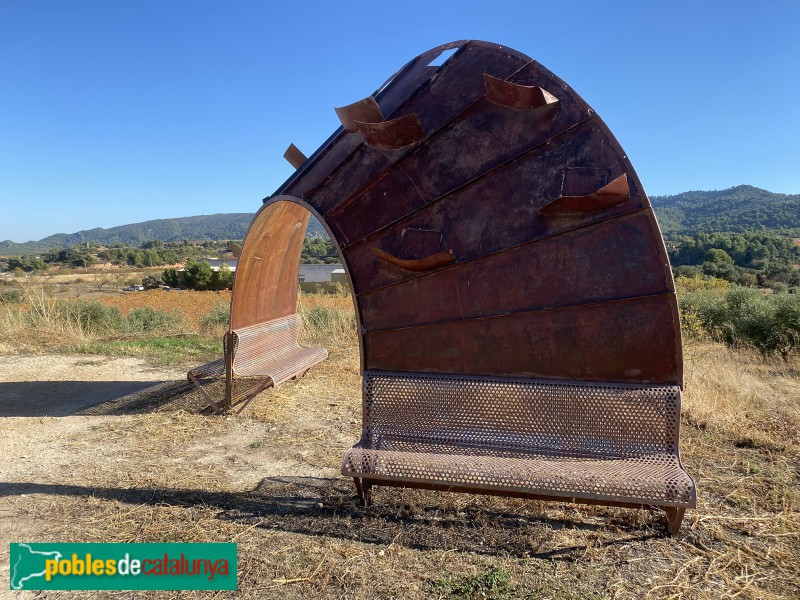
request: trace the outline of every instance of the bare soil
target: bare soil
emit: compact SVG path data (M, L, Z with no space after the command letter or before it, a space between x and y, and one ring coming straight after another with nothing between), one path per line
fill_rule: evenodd
M706 385L703 352L689 352L689 413L684 421L682 447L685 466L699 480L699 509L688 512L679 538L665 537L661 513L376 487L372 508L359 507L350 481L339 475L341 457L360 434L360 381L357 349L338 350L305 377L259 395L240 415L206 415L201 396L186 383L184 368L156 368L141 359L74 356L0 356L0 596L35 597L33 593L8 593L9 541L236 541L239 545L239 597L258 598L494 597L499 598L791 598L800 596L798 490L797 402L790 401L783 421L765 421L751 432L718 424L691 395L692 390L724 391L718 378ZM749 395L774 399L776 390L797 390L797 371L790 371L762 392L755 384ZM134 597L128 592L53 593L59 597ZM192 592L162 592L160 598L210 596Z

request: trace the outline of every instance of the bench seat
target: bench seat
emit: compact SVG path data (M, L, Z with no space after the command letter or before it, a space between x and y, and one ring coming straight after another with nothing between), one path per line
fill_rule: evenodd
M188 372L188 377L206 397L218 413L240 402L250 399L271 384L275 387L288 380L301 374L328 357L328 352L323 348L300 348L298 341L301 325L301 318L297 313L288 316L233 330L226 334L223 345L225 358L200 366ZM221 401L213 400L201 386L205 380L222 378L227 373L226 363L229 359L231 364L231 378L247 378L255 380L233 395L232 385L226 385L226 397Z
M670 532L677 531L684 509L696 506L695 483L682 467L678 451L680 389L676 386L568 382L506 378L365 371L362 439L345 454L341 473L354 478L363 501L368 502L371 485L404 486L638 507L662 507L670 514Z

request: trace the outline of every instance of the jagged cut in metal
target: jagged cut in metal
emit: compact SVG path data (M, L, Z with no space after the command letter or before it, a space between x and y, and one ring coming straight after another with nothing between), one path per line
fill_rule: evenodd
M427 257L416 259L404 259L393 256L377 248L371 248L377 257L385 262L409 271L428 271L455 262L455 256L451 250L446 250Z
M594 192L577 196L562 196L540 209L541 214L555 214L559 208L563 211L580 212L586 213L606 209L626 202L631 198L626 174L623 174Z
M557 103L558 99L553 95L542 88L537 86L528 86L502 80L487 74L483 74L487 99L492 103L519 110L529 110Z

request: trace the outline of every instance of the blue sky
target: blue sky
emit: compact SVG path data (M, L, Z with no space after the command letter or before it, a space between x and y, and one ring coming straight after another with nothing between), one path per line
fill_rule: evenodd
M291 141L309 155L339 124L332 109L366 96L411 58L440 43L469 38L498 42L534 57L568 83L592 105L619 139L651 196L695 189L721 189L745 183L784 193L800 193L800 2L792 0L681 2L431 2L282 2L222 0L0 0L0 240L25 241L56 233L163 218L223 212L251 212L293 172L281 155Z

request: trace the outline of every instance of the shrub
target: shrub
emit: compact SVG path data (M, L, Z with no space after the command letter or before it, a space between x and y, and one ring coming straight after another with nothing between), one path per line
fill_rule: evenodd
M12 303L17 304L22 302L22 294L20 290L16 289L9 290L0 291L0 303Z
M228 303L219 302L219 303L214 304L210 311L200 319L200 324L203 329L212 329L220 326L227 327L230 321L230 304Z
M162 285L162 278L154 275L146 275L142 280L142 285L146 290L157 289Z
M120 331L124 329L124 321L118 308L104 305L97 301L77 300L59 301L55 306L55 317L67 324L76 325L82 332L93 334L101 334Z
M357 331L355 315L352 311L347 311L336 308L324 306L316 306L309 309L301 308L299 312L304 321L303 334L309 343L326 346L341 346L351 344Z
M183 323L183 317L180 313L157 310L150 307L142 307L130 311L126 318L126 330L133 333L142 333L158 331L173 331L182 327Z
M685 328L690 335L698 329L728 344L754 347L765 355L778 354L788 361L789 355L800 348L800 295L780 293L765 295L754 289L732 286L724 292L707 289L684 293L680 297L680 306Z

